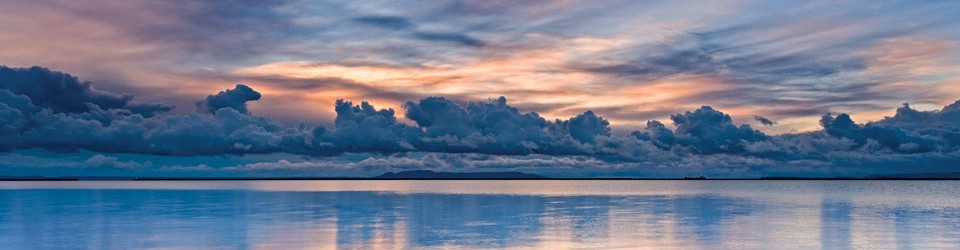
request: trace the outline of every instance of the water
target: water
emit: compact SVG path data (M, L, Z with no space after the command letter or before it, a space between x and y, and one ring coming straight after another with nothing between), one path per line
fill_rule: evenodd
M906 249L960 249L960 181L548 181L182 181L131 182L121 181L85 182L0 182L0 249L447 249L475 248L562 249Z

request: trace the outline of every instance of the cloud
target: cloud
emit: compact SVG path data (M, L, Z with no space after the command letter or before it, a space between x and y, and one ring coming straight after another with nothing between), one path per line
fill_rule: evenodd
M114 157L105 156L101 154L97 154L92 156L83 162L88 166L95 167L122 168L127 169L135 169L144 167L144 164L132 161L125 162L121 161Z
M345 170L356 170L363 171L370 170L378 175L382 171L391 171L419 169L432 169L440 171L448 170L480 170L487 169L514 170L546 169L553 168L585 168L598 165L602 165L606 162L594 158L581 156L570 156L530 155L522 156L478 154L472 153L426 153L419 155L404 155L370 156L358 161L348 162L343 162L336 159L330 159L314 161L302 161L294 162L283 160L236 165L215 169L204 169L209 171L214 170L246 172L251 171L265 172L276 171L315 172L313 173L333 172Z
M777 123L774 121L769 119L762 116L754 116L754 120L755 120L761 123L762 125L769 126L775 125Z
M405 30L412 29L416 28L416 25L405 18L401 17L389 16L364 16L353 19L360 23L374 26L378 27L391 29L398 30Z
M82 82L76 77L66 73L51 71L43 67L20 68L12 68L0 65L0 88L17 95L26 95L34 106L50 109L55 112L74 113L80 113L89 111L93 105L103 109L125 109L147 116L152 116L172 109L174 107L160 104L145 104L132 102L133 96L128 94L121 95L95 89L90 82Z
M906 103L896 111L895 115L881 120L860 125L853 123L847 114L841 114L835 117L825 115L821 120L827 133L840 137L848 138L862 144L875 142L891 150L912 153L934 151L947 152L960 150L960 109L960 100L944 107L937 111L919 111L912 108Z
M307 131L292 129L282 129L277 123L265 118L249 116L244 105L247 101L259 99L260 94L246 86L238 85L236 89L224 91L208 97L202 104L206 112L181 115L157 114L158 110L143 107L161 107L165 111L172 107L155 104L131 105L132 95L118 95L94 89L90 82L82 82L67 74L36 67L27 69L2 68L3 73L8 75L0 89L0 120L6 121L0 130L3 141L0 145L0 149L29 148L43 148L59 151L91 150L96 152L189 155L227 154L241 154L253 152L272 152L284 149L293 150L307 145L286 146L291 137L307 137ZM52 79L60 79L55 83L51 83Z
M588 110L582 114L576 116L565 121L559 120L555 122L560 129L567 133L572 137L582 143L590 143L594 142L597 136L609 136L611 131L608 121Z
M721 87L713 88L703 82L704 91L694 91L666 102L682 105L703 102L727 109L738 109L737 116L752 111L767 117L781 119L788 117L821 115L826 112L846 111L863 113L891 109L890 100L912 100L925 103L944 100L943 94L914 88L908 86L951 84L951 79L936 76L947 74L956 62L945 59L956 47L944 48L940 46L955 43L956 35L933 35L931 31L941 29L946 16L918 14L923 13L942 13L935 6L916 6L891 3L880 8L891 12L850 13L823 13L806 5L767 9L766 13L748 19L724 18L718 23L696 23L665 35L657 33L653 42L638 42L566 61L570 68L605 77L606 85L645 85L687 77L711 78ZM904 24L903 19L915 19L912 25ZM791 122L778 127L796 126ZM908 64L901 58L913 58Z
M419 39L430 41L450 42L466 46L481 47L485 45L483 41L476 39L464 34L456 33L423 32L416 32L412 35Z
M240 154L251 153L264 153L278 151L281 134L287 130L281 130L279 125L267 119L249 116L231 108L220 108L212 115L197 113L167 116L153 121L145 122L145 127L144 135L145 151L162 154L185 155Z
M959 126L960 122L960 100L944 107L938 111L919 111L912 108L908 103L904 103L903 106L897 109L894 117L886 117L880 121L872 122L876 125L892 126L912 131L924 130L929 128L950 129Z
M627 134L613 133L607 120L590 110L567 119L546 120L535 112L522 112L502 97L476 102L458 102L442 97L431 97L405 102L403 116L414 124L399 122L394 109L378 109L369 103L338 100L333 108L337 115L332 127L300 125L289 127L265 117L254 116L247 111L246 103L260 99L260 93L244 85L207 96L193 113L145 115L129 104L132 96L123 97L94 89L90 83L72 85L59 95L87 98L70 102L34 102L30 92L17 89L31 84L22 81L0 87L0 151L40 149L63 153L90 151L97 154L84 158L82 165L134 171L151 171L162 168L143 162L124 160L108 154L136 154L160 156L233 156L264 155L276 153L310 158L315 157L349 158L359 154L367 157L326 163L281 161L248 164L232 168L178 166L164 165L171 171L309 170L329 167L345 173L358 169L369 172L382 167L448 169L473 168L506 168L563 174L561 169L572 169L583 173L620 175L650 171L673 173L695 171L731 175L751 173L809 173L817 171L870 172L868 163L884 166L883 171L896 171L895 164L916 164L926 170L960 161L960 101L937 111L917 111L905 103L894 116L858 125L847 113L822 115L820 123L824 130L804 133L769 135L734 121L730 115L708 106L671 115L672 128L660 121L648 121L645 127ZM64 76L64 73L36 69L48 76ZM102 98L120 101L97 105ZM32 81L47 82L45 77L32 77ZM24 69L10 69L10 72L29 72ZM74 107L81 100L85 107Z
M640 130L632 132L631 135L638 139L651 142L660 149L671 149L673 145L678 144L678 139L672 130L668 128L662 123L659 121L653 120L647 122L645 130L640 131Z
M352 20L362 24L392 30L409 32L410 36L419 40L435 42L447 42L474 47L480 47L486 44L482 41L461 33L424 31L418 28L418 25L403 17L391 16L361 16Z
M0 89L0 137L5 139L0 141L0 152L16 146L16 142L20 141L20 132L28 123L24 113L31 113L35 108L28 97L21 95L17 95L5 89Z
M247 114L249 113L246 106L246 102L259 100L262 97L260 93L247 86L242 84L239 84L233 89L222 91L214 95L208 95L204 101L197 102L197 108L206 112L213 113L222 108L231 108L243 114Z
M428 97L417 102L409 101L404 105L407 118L414 121L424 132L424 136L418 145L419 149L434 152L465 152L518 155L537 153L561 155L566 154L588 154L594 150L586 144L594 144L594 137L610 135L609 122L589 111L568 120L548 121L535 112L522 113L518 109L507 104L507 99L502 97L483 102L469 102L464 106L442 97Z
M680 142L689 145L698 152L707 154L718 153L735 153L742 152L744 143L766 140L768 136L746 125L736 126L733 122L731 117L708 106L704 106L694 111L670 116L676 127L675 135L677 135Z
M450 100L440 97L427 97L417 102L409 101L404 105L406 111L405 116L416 123L420 127L425 129L425 135L429 137L434 137L446 135L454 136L462 138L477 132L471 124L466 110L458 104Z
M386 152L409 151L414 149L410 143L418 138L420 130L397 122L392 109L377 109L368 103L362 101L360 105L353 105L350 101L338 100L335 109L337 114L335 122L335 129L324 138L342 150L356 152L377 151Z
M905 152L926 152L932 150L934 146L934 142L922 135L908 132L896 127L885 126L871 123L860 125L854 123L850 116L844 113L834 117L829 114L823 116L820 121L826 133L837 137L846 138L855 141L860 146L871 146L876 145L893 150Z
M466 105L462 106L442 97L429 97L417 102L408 101L405 105L407 118L416 122L425 132L425 136L422 141L422 147L432 151L449 152L477 152L507 154L528 154L540 148L547 136L543 129L548 123L536 113L521 113L515 108L506 105L506 99L502 97L485 102L472 102Z
M831 10L816 9L826 2L765 4L741 1L735 4L710 3L692 6L682 2L627 2L588 6L563 2L498 3L444 2L425 9L413 4L383 5L352 1L303 2L299 1L234 1L230 4L183 2L111 4L101 0L82 5L71 1L4 1L2 20L10 26L0 42L19 49L0 52L7 63L20 66L38 64L65 69L97 81L100 89L109 84L137 95L138 100L162 101L187 108L195 102L198 90L210 91L209 82L245 82L268 86L262 80L224 73L242 67L289 61L307 61L346 66L358 61L415 67L438 67L440 72L463 68L451 77L420 78L425 74L412 74L382 82L346 77L368 89L331 84L326 93L349 92L309 98L279 80L270 86L270 104L259 107L284 121L332 121L333 112L309 112L317 106L327 107L339 98L368 100L384 108L434 94L441 83L446 97L464 101L506 95L518 107L530 107L548 119L567 118L588 109L603 115L618 130L638 129L646 119L665 119L669 114L693 109L704 103L738 116L757 114L779 121L796 116L818 116L826 112L857 112L859 117L874 120L880 116L864 117L865 113L891 109L904 100L926 105L943 102L958 93L947 79L955 79L953 53L958 34L952 28L957 3L941 2L918 5L899 2L880 3L868 12L856 3L831 3ZM816 119L803 118L802 122L784 122L774 128L760 128L766 132L807 131L816 127ZM677 91L650 90L650 85L677 86L679 79L692 75L712 80L689 83L699 88L681 88ZM616 114L602 110L606 107L633 107ZM577 105L559 105L557 99ZM342 77L334 73L324 77Z

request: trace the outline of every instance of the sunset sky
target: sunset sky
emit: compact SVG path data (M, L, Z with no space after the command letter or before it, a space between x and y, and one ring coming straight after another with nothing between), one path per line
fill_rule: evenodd
M955 1L319 1L112 1L0 0L0 47L0 87L10 90L5 108L15 109L14 101L26 98L34 105L18 109L27 125L10 126L9 143L0 145L1 175L61 175L150 173L154 175L173 175L156 169L213 170L238 166L274 170L292 164L312 175L367 175L385 170L368 161L382 160L399 165L406 160L420 160L418 168L476 171L486 161L524 161L501 168L565 176L646 175L707 172L722 175L764 175L770 173L863 174L904 171L874 171L865 163L854 170L834 168L865 157L868 162L926 162L915 171L955 170L960 159L957 123L946 108L960 98L960 4ZM258 148L258 144L227 140L224 145L253 151L195 150L178 151L151 137L164 122L182 124L191 119L221 119L224 107L256 123L259 128L280 139L298 129L314 144L301 151L282 146ZM429 127L448 117L422 118L450 102L472 117L483 107L513 107L522 115L533 111L547 123L533 121L549 139L506 137L471 119L463 129ZM316 139L326 134L338 139L337 100L359 105L364 101L378 109L394 109L397 125L386 125L403 141L387 148L379 136L366 148L361 142ZM32 113L101 121L101 127L117 130L108 119L129 122L145 129L94 143L30 139L29 131L43 123ZM714 123L727 133L746 123L755 133L723 139L721 145L699 146L707 135L688 132L697 142L679 139L680 149L640 135L654 130L647 121L657 120L680 137L686 131L676 121L686 119L696 124L695 114L679 120L677 114L698 110L728 114L732 120ZM864 124L862 137L824 129L823 115L846 113L856 123L874 122L895 115L904 103L928 116L942 133L929 133L891 118L876 126L903 132L902 138L872 137L874 130ZM95 99L70 104L39 101L37 92L24 91L32 79L65 79L61 72L93 85L81 98L107 93L110 98L128 93L129 97L113 107ZM755 150L768 144L799 150L800 143L784 142L805 136L855 142L839 151L851 154L841 157L830 153L790 154L792 159ZM596 137L584 137L562 121L582 116L590 125L594 114L609 123L595 135L620 143L628 137L650 145L609 147ZM141 118L92 118L79 114L97 110L116 115L122 109ZM557 149L568 144L559 137L571 138L589 148ZM230 93L258 94L234 104ZM144 149L117 149L133 140ZM773 167L802 166L804 170L769 170ZM660 153L638 152L637 147L659 148ZM223 95L226 104L218 104L217 92L236 89ZM412 128L421 134L406 136L404 128ZM0 120L16 125L15 118L3 118L0 111ZM25 166L49 164L43 171ZM417 119L410 107L424 109ZM76 170L96 162L89 172ZM705 170L715 164L731 168ZM324 173L324 168L349 169ZM231 137L240 129L225 129ZM26 71L36 65L44 70Z

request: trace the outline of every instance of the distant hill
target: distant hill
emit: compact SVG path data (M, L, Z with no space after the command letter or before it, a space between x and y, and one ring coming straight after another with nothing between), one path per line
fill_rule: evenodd
M57 181L74 181L78 180L77 178L65 177L55 177L35 176L0 176L0 181Z
M519 172L437 172L429 170L414 170L412 171L388 172L372 178L377 179L545 179L547 178L539 175Z

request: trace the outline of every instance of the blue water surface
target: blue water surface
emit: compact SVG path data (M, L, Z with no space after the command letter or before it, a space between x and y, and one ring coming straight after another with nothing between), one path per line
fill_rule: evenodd
M960 181L639 181L498 180L494 181L148 181L0 182L0 249L478 249L786 249L960 249Z

